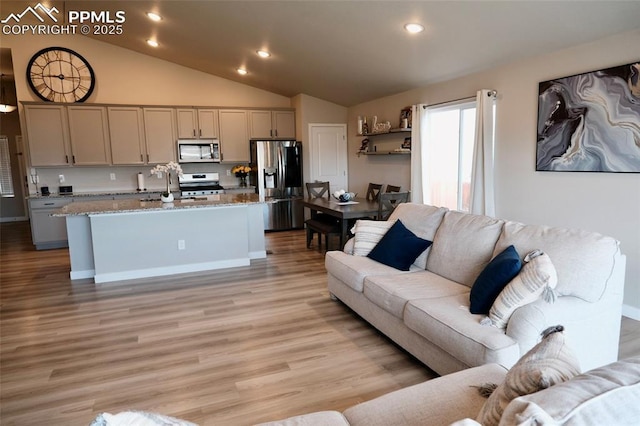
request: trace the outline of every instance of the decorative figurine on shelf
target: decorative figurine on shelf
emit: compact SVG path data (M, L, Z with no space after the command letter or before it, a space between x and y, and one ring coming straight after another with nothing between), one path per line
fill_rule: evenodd
M406 107L401 110L399 127L403 129L406 129L411 128L411 119L412 111L411 107Z
M411 149L411 137L406 137L403 142L401 147L404 149Z
M235 176L240 178L240 186L242 187L246 187L247 185L247 174L251 171L251 167L250 166L242 165L237 165L232 168L231 172L235 174Z
M369 140L370 139L366 138L361 141L361 145L359 149L359 152L367 152L369 147Z
M369 127L367 122L367 118L365 115L363 118L362 131L362 135L367 135L369 132Z
M150 175L156 174L160 177L159 173L164 173L166 177L166 190L161 193L161 201L166 203L171 202L175 199L171 191L171 170L175 171L178 176L184 174L180 165L172 161L171 161L165 165L161 165L159 164L150 170Z

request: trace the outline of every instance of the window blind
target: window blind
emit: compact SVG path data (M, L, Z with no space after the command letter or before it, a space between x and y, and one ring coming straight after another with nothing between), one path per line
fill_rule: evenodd
M11 161L8 138L5 136L0 136L0 196L5 197L15 197L11 169Z

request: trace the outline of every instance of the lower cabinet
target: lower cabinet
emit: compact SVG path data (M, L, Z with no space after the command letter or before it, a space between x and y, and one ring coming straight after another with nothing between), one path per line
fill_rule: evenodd
M67 236L66 221L64 217L53 217L49 215L64 206L72 202L72 198L43 198L41 199L30 199L29 204L31 231L33 243L38 250L68 247Z

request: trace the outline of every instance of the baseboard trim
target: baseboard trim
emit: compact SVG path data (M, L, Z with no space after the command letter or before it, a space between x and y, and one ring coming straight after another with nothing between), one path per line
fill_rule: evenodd
M29 217L25 216L21 216L19 217L0 217L0 223L9 222L16 222L27 221Z
M631 319L638 321L640 321L640 308L637 308L629 305L623 304L622 309L622 315Z

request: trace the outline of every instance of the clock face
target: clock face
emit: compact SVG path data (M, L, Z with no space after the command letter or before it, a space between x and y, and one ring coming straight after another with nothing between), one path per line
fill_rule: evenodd
M69 49L61 47L51 47L38 51L31 59L27 67L27 80L32 90L44 101L57 102L84 102L91 94L95 85L95 76L93 70L87 61L79 54Z

